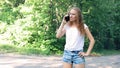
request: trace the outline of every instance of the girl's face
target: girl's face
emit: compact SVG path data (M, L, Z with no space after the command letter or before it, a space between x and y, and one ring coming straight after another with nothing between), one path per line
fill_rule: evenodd
M70 21L73 22L77 21L78 17L78 15L77 10L76 12L73 8L72 11L71 9L69 13L70 17Z

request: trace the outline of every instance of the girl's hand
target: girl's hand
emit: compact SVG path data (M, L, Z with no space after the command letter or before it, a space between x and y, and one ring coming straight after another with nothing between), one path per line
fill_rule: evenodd
M79 56L84 57L86 57L90 55L84 52L79 52Z
M66 24L67 23L65 19L66 16L69 16L67 15L66 14L63 18L62 23Z

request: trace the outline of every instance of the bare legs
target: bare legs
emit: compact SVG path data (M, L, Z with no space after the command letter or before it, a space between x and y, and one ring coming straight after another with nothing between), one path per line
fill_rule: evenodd
M72 68L73 66L74 65L64 62L63 64L63 68ZM85 64L75 64L75 68L85 68Z
M63 64L63 68L72 68L72 64L71 64L64 62Z
M85 68L85 64L77 64L76 63L75 68Z

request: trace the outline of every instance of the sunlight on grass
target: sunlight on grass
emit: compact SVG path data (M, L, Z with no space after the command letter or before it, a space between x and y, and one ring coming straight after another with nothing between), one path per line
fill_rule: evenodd
M49 54L44 51L43 51L39 48L32 48L22 47L18 47L10 45L0 45L0 53L13 53L18 54L31 55L51 55ZM99 57L97 56L102 56L115 55L120 55L120 50L103 50L100 52L92 52L90 56ZM56 55L57 55L57 54L56 53Z
M13 46L9 45L0 45L0 53L10 53L18 51L17 50L17 48Z
M4 32L7 30L6 26L7 28L7 24L5 23L0 23L0 44L10 44L11 46L11 41L8 40L9 36L10 38L10 33L8 32Z
M21 8L20 12L32 12L33 7L31 6L29 7L25 6L21 6Z
M35 48L30 48L24 47L20 47L9 45L0 45L0 53L12 53L19 54L32 55L45 55L46 53L45 54L42 50Z

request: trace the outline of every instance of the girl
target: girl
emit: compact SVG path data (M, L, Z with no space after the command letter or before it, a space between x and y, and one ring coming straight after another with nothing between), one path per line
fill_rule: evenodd
M66 17L65 15L60 26L58 30L57 31L56 37L59 38L61 38L65 33L66 37L66 42L64 50L63 59L64 64L63 62L63 68L72 68L73 66L73 64L75 64L75 68L85 68L85 61L84 57L87 56L89 56L94 45L95 41L87 25L83 23L82 19L82 15L80 9L77 7L73 7L73 9L72 7L68 13L69 17L67 22ZM83 52L84 42L84 37L86 36L88 37L90 41L89 46L87 50L87 52Z

